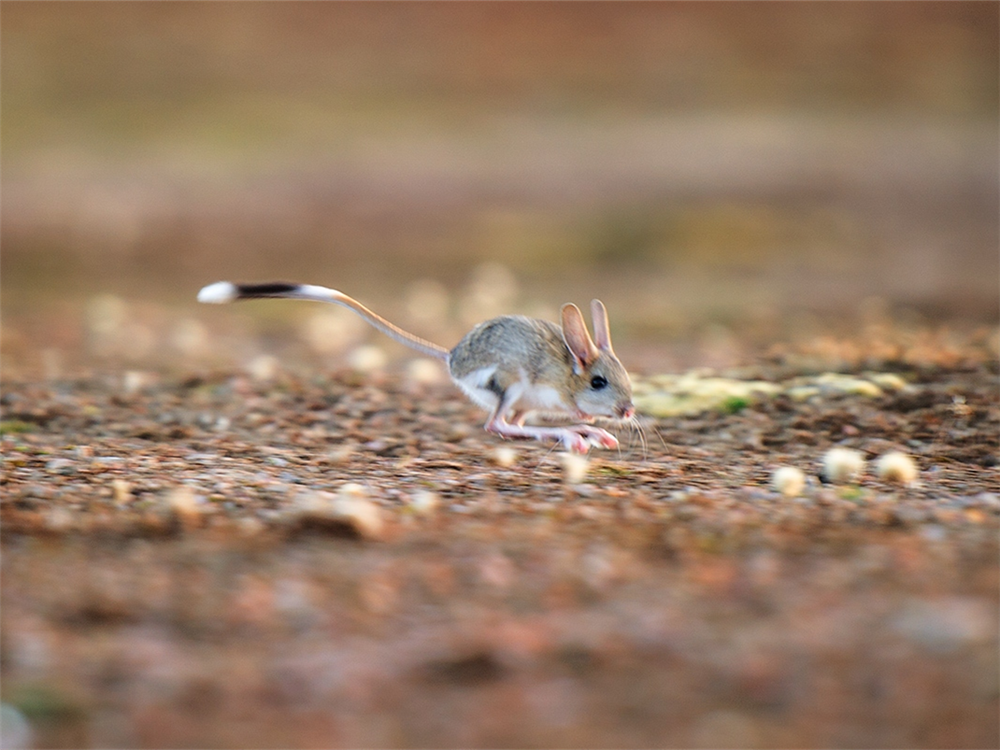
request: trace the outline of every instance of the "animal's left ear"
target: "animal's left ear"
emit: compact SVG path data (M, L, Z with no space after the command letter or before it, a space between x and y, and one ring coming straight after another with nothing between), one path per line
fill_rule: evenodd
M598 350L591 338L586 328L581 311L576 305L570 303L563 306L561 312L563 338L573 358L574 364L574 371L578 374L584 371L598 357Z
M595 337L595 342L598 349L613 354L607 311L604 305L600 300L594 299L591 303L591 308Z

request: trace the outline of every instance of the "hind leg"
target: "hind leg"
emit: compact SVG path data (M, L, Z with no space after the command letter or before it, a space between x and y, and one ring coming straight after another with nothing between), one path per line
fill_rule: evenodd
M583 454L587 452L592 441L590 432L581 434L579 428L524 426L525 412L513 411L509 420L506 413L509 409L502 399L491 415L485 426L486 430L501 437L510 438L532 439L541 441L554 440L563 444L571 452ZM589 431L596 429L580 426Z

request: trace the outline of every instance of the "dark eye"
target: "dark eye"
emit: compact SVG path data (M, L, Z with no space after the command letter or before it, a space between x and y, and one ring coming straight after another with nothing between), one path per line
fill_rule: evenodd
M602 389L607 386L608 382L606 378L600 375L592 377L590 384L593 389L598 390Z

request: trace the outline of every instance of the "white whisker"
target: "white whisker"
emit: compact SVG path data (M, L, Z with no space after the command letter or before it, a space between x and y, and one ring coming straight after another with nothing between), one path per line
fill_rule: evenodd
M643 461L648 460L648 445L643 424L639 421L637 417L633 415L630 420L630 423L634 428L639 439L643 453Z
M547 449L536 465L532 472L531 477L534 478L537 474L543 463L544 463L560 444L561 442L557 441L547 448Z
M655 425L655 423L651 421L650 426L653 432L657 437L665 451L668 450L668 447L660 432Z

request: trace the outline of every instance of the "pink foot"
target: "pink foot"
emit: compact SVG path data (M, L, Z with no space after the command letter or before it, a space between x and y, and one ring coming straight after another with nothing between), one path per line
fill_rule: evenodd
M568 429L577 433L586 439L592 446L613 449L618 447L619 442L615 436L603 429L584 425L579 425Z

